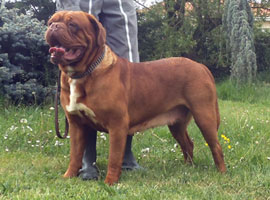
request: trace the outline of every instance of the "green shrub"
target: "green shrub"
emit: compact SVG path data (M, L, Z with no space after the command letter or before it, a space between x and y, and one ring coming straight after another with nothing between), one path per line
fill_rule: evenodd
M237 84L250 84L256 79L257 66L255 50L254 42L253 23L254 21L252 12L250 7L246 0L242 0L238 1L231 0L226 2L223 18L223 27L226 34L227 46L228 52L230 53L231 63L231 78L236 81Z
M256 55L258 68L258 71L269 71L270 69L270 31L265 31L260 28L255 28L254 33L255 36L254 43L256 51Z
M56 67L52 66L49 61L48 47L45 42L44 38L44 34L46 30L46 26L41 22L34 18L29 14L17 14L18 10L14 9L8 10L4 8L0 10L0 83L1 95L5 97L8 101L12 101L16 103L42 103L46 97L52 93L53 89L52 85L55 84Z
M190 25L190 20L185 20L181 26L181 27L171 25L171 22L164 11L164 6L160 4L153 6L149 11L138 12L138 39L139 43L140 57L141 61L153 60L162 58L166 57L181 56L185 56L190 53L192 49L196 44L192 37L192 34L194 30L194 27Z

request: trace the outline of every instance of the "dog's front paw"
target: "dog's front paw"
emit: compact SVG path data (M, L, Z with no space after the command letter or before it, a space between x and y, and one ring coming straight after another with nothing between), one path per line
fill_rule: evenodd
M78 171L70 170L68 169L63 176L65 178L69 178L76 177L78 175Z
M113 176L108 176L107 174L105 181L104 182L109 185L112 185L118 182L119 177Z

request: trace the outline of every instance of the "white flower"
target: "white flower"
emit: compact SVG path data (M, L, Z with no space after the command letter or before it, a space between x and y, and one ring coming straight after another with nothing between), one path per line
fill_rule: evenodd
M29 126L26 126L32 133L33 129Z
M61 146L65 144L62 143L57 140L56 139L55 146Z
M20 120L20 123L26 124L27 123L27 119L23 118Z
M123 188L124 185L120 183L118 183L117 186L117 190L121 190L119 189Z
M10 131L14 131L19 127L16 127L13 125L9 128Z
M146 149L142 149L141 152L142 153L149 153L150 152L150 148L144 148Z
M175 149L170 149L172 150L170 151L175 153L176 152Z
M100 138L104 140L106 140L107 139L106 134L102 132L100 135Z
M106 140L106 136L105 135L101 135L100 138L104 140Z
M51 107L48 109L53 110L54 110L54 107Z
M174 148L177 148L178 146L177 142L175 145L174 143Z
M9 149L7 148L4 150L7 152L9 152Z

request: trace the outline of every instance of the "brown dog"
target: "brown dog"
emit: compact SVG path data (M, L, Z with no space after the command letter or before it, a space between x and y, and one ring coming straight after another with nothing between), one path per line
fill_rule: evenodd
M61 103L70 124L70 131L71 145L69 166L64 177L70 177L77 176L78 172L82 165L82 159L85 146L85 135L92 129L109 132L110 142L108 170L105 182L109 184L116 183L120 176L127 135L155 126L168 125L173 136L180 145L186 162L191 162L193 157L193 143L188 135L187 126L193 116L211 150L216 165L220 172L226 172L221 146L218 141L217 132L220 121L214 80L209 70L203 65L186 58L171 58L148 62L138 63L131 63L124 59L117 56L105 43L106 34L104 28L93 16L83 12L62 11L54 14L48 23L49 27L46 33L46 40L50 46L51 61L59 66L62 72L61 81Z

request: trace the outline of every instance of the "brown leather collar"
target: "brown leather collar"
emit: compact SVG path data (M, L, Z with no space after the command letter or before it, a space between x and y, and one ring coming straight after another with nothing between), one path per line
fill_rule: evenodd
M97 66L101 63L105 55L105 48L100 56L99 56L95 62L91 63L91 64L86 71L80 74L76 75L71 75L70 78L73 79L80 79L87 76L92 73Z

